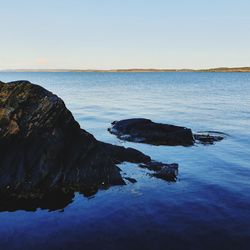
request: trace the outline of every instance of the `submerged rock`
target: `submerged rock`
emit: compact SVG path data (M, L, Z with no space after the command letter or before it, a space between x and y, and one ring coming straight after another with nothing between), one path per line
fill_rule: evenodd
M225 134L218 132L201 132L194 134L194 137L197 142L205 145L210 145L215 143L216 142L220 141L224 139Z
M15 82L5 83L0 82L0 196L17 197L24 199L31 198L42 200L44 195L52 192L51 190L59 190L63 189L66 193L74 191L79 191L87 194L90 189L92 194L97 191L99 187L107 187L111 185L116 185L125 184L120 174L119 168L115 164L123 161L140 162L148 162L151 158L134 149L121 147L108 144L97 141L91 134L81 128L63 102L60 98L40 86L32 84L27 81L19 81Z
M129 119L118 121L114 121L111 128L108 128L108 131L112 134L116 135L119 139L127 141L150 144L154 145L185 146L192 146L196 142L204 144L212 144L225 138L220 135L214 135L207 133L201 133L193 134L192 130L188 128L173 125L157 123L150 121L152 120L141 118L135 118L133 119Z

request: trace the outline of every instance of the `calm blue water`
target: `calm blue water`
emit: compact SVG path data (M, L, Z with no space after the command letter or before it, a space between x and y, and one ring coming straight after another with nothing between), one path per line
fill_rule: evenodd
M136 148L151 156L155 160L170 163L175 162L179 163L178 182L170 184L159 179L151 178L146 170L138 168L135 164L122 164L123 174L137 179L138 183L99 191L92 199L85 198L79 194L75 195L74 201L61 212L57 211L51 212L39 209L35 212L18 211L0 213L0 249L110 249L114 250L129 249L250 249L250 73L245 73L0 73L0 81L9 81L25 79L43 86L60 96L83 128L94 134L96 138L108 142ZM133 117L146 117L158 122L174 124L189 127L195 131L204 130L213 130L230 134L225 140L211 146L177 147L153 146L119 141L116 137L108 133L107 129L112 121Z

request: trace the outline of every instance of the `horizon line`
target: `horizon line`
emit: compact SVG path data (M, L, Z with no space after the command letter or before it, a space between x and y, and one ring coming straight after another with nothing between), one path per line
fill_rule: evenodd
M178 69L170 68L128 68L108 69L77 69L57 68L45 69L30 68L4 69L0 69L0 72L250 72L250 66L246 66L242 67L227 67L205 68L201 69L183 68Z

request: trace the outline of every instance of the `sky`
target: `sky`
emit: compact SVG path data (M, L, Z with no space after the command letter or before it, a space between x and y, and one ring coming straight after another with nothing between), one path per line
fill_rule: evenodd
M145 68L207 68L224 66L231 67L250 66L250 0L244 0L118 0L0 0L0 69L100 69Z

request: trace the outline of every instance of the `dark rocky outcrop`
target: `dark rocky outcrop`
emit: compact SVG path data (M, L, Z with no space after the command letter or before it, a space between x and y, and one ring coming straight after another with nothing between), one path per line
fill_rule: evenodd
M87 195L94 193L101 187L107 187L111 185L119 185L125 183L121 177L119 169L115 164L123 161L140 162L148 162L151 158L134 149L111 145L97 141L92 135L81 128L63 102L60 98L43 88L26 81L16 81L18 82L4 83L0 82L0 194L9 197L18 197L24 199L31 197L43 202L47 195L55 190L64 194L68 194L74 191L79 191Z
M181 145L186 146L193 145L194 141L193 136L191 130L184 127L182 127L171 125L155 123L148 119L138 118L133 119L129 119L118 121L113 122L111 128L109 128L110 133L114 134L121 139L129 141L145 143L156 145L170 145L174 146L177 145Z
M118 121L114 121L111 128L107 128L109 132L115 135L120 139L133 142L144 143L155 145L160 145L179 146L177 145L186 146L190 146L197 142L204 144L213 144L214 142L222 140L223 138L222 136L214 135L207 133L203 133L193 134L192 130L188 128L173 125L157 123L150 121L152 120L141 118L135 118L133 119L129 119Z
M178 165L177 163L167 164L155 161L150 161L150 162L139 164L139 167L144 168L146 168L154 172L151 174L150 175L155 177L158 178L165 180L169 182L176 182L178 173Z

